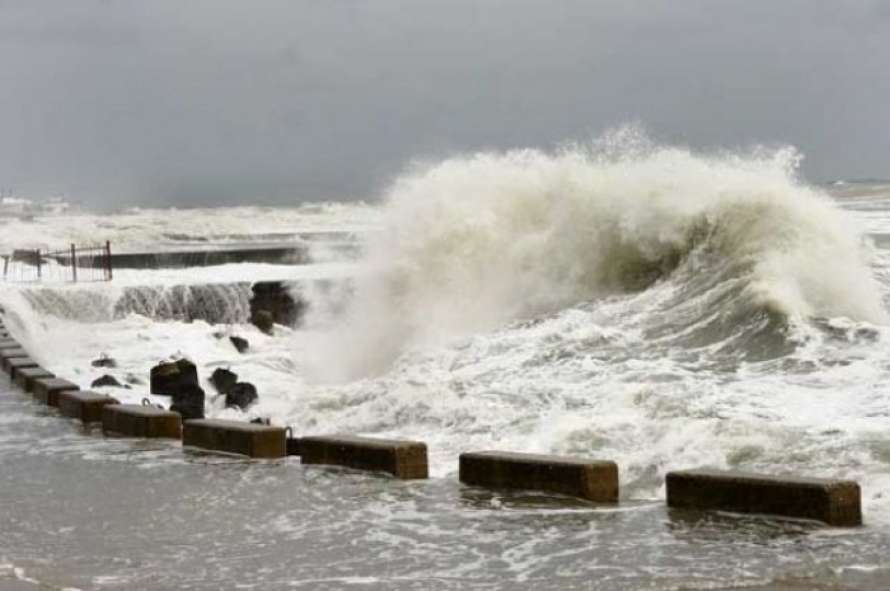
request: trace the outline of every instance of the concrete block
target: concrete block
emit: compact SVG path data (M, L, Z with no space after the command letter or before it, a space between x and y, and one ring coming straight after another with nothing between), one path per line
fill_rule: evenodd
M15 381L18 370L26 368L36 368L40 366L35 361L29 357L15 357L4 360L7 372L9 373L11 380Z
M51 378L37 378L33 381L32 392L36 399L50 406L58 407L58 396L60 392L71 390L79 390L78 386L72 382L61 378Z
M153 406L145 405L121 404L106 404L102 410L103 433L145 438L172 438L179 439L181 435L181 416L177 413Z
M286 456L286 437L284 428L238 421L211 419L194 419L184 421L182 431L183 445L206 449L250 456L256 458L277 458Z
M425 443L416 441L379 439L346 435L333 436L312 436L299 438L297 446L303 464L323 464L344 466L357 469L387 472L398 478L407 479L422 479L428 477L427 447Z
M5 349L20 348L21 344L14 339L7 336L5 336L0 333L0 349Z
M14 381L20 388L27 392L31 392L33 387L34 380L38 378L49 378L56 377L52 373L39 366L34 368L28 367L16 369Z
M597 502L617 502L619 492L618 469L616 462L558 456L494 451L462 453L459 458L459 479L463 484L492 488L504 488L549 491L582 498Z
M8 360L15 358L29 357L29 353L19 346L18 348L4 349L0 351L0 366L5 371L9 371L8 364Z
M104 405L113 404L118 404L118 401L112 397L92 391L77 391L68 390L58 393L58 407L62 415L73 418L79 419L85 423L98 422L102 422L102 413Z
M688 470L668 473L666 477L667 493L667 502L670 507L705 510L720 510L732 512L764 514L816 520L835 526L854 526L862 524L860 487L856 482L850 481L793 477L781 477L741 472L708 470Z

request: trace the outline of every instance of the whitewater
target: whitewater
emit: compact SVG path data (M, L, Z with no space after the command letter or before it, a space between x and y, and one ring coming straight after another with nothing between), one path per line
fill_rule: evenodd
M43 366L84 386L105 372L131 383L131 389L102 389L125 402L170 402L148 392L148 369L161 360L183 356L197 363L212 418L269 419L302 435L340 432L424 440L429 446L432 481L426 485L393 485L383 478L278 475L308 500L298 511L270 498L252 519L279 542L318 539L318 550L297 565L271 567L271 587L540 588L546 581L563 588L721 588L774 584L803 589L839 582L851 588L881 588L890 536L889 364L890 184L858 182L816 187L798 177L799 154L790 148L703 154L655 143L625 130L587 145L468 154L409 166L374 203L305 205L291 208L143 209L110 214L72 213L3 222L3 246L63 247L72 242L111 239L116 250L139 252L286 242L304 247L310 255L302 264L238 263L201 267L118 270L110 283L3 283L0 293L9 328ZM690 522L663 509L665 472L704 467L854 479L862 485L865 528L835 532L756 518L716 517ZM486 448L611 459L619 464L622 504L611 509L535 496L480 496L455 484L458 453ZM145 471L170 472L183 492L189 485L183 469L199 470L168 448L122 451L123 443L92 438L76 443L66 423L41 421L51 447L93 465L135 460ZM252 283L283 280L306 311L298 322L265 335L248 323ZM260 401L245 412L224 408L207 379L216 367L228 367L257 386ZM345 559L348 538L357 537L393 562L383 573ZM363 491L327 517L306 522L312 502L342 495L349 486ZM26 437L0 434L0 453L11 454L31 446ZM244 467L239 478L277 491L268 474ZM102 579L103 589L137 584L144 572ZM89 362L104 352L119 363L115 370L93 368ZM251 350L240 355L223 335L248 337Z

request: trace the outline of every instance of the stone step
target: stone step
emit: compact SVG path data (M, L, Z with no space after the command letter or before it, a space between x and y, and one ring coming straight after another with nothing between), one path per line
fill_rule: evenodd
M12 357L4 360L5 368L9 374L12 381L15 381L19 370L26 368L38 368L39 366L37 362L29 357Z
M41 367L33 367L17 368L14 380L17 386L26 392L32 392L33 390L34 380L40 378L50 378L55 377L54 374Z
M91 391L75 391L67 390L59 393L58 398L58 408L62 415L73 418L80 419L83 423L101 422L104 405L120 403L115 398L99 393Z
M58 396L60 392L71 390L79 390L79 386L67 380L60 378L36 378L33 383L32 392L35 398L39 401L54 407L58 406Z
M280 458L286 455L286 437L284 428L238 421L215 419L194 419L184 421L182 429L183 445L205 449L249 456L255 458Z
M617 502L619 493L618 468L615 462L582 458L497 451L481 451L461 454L459 458L459 478L462 483L479 487L534 490L554 492L582 498L597 502Z
M106 404L102 410L102 424L104 433L124 436L146 438L180 438L182 423L179 413L148 405L120 404Z
M343 466L356 469L386 472L398 478L407 479L421 479L428 478L428 468L427 447L425 443L416 441L379 439L346 435L300 437L297 445L302 464L323 464Z
M17 358L24 358L29 357L29 353L19 346L18 348L13 348L0 350L0 367L5 371L9 371L8 363L10 359Z
M762 514L816 520L834 526L856 526L862 523L860 486L854 481L767 475L732 471L702 470L668 472L666 479L668 506L676 508Z

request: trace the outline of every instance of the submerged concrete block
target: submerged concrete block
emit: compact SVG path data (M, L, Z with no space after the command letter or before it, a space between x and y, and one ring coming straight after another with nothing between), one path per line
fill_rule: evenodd
M58 406L58 396L60 392L71 390L79 390L79 386L65 379L50 377L48 378L36 378L33 382L31 391L36 399L50 406Z
M668 506L679 508L764 514L816 520L835 526L856 526L862 523L860 489L858 484L852 481L791 477L781 477L741 472L708 470L688 470L668 473L666 477Z
M67 390L59 393L58 398L58 407L62 415L73 418L79 419L85 423L98 422L102 422L102 413L104 405L120 403L115 398L95 392L89 391L75 391Z
M196 447L204 449L244 455L256 458L277 458L286 456L285 428L238 421L211 419L193 419L184 421L182 429L183 445Z
M16 381L17 371L26 368L36 368L40 366L35 361L29 357L14 357L4 360L6 369L10 376L11 380Z
M9 371L8 363L10 359L17 358L22 358L29 357L29 353L19 346L18 348L13 348L0 350L0 366L5 371Z
M181 419L180 414L153 406L126 404L106 404L102 410L102 418L103 432L107 434L114 434L133 437L150 438L179 438L181 434Z
M398 478L407 479L420 479L428 477L427 447L425 443L416 441L379 439L345 435L313 436L299 438L297 445L302 464L323 464L344 466L357 469L387 472Z
M56 377L52 373L39 366L37 367L27 367L16 369L14 380L19 387L27 392L31 392L34 384L34 380L38 378L49 378Z
M505 488L550 491L578 497L598 502L617 502L619 493L618 468L615 462L557 456L495 451L462 453L459 458L459 479L463 484L492 488Z

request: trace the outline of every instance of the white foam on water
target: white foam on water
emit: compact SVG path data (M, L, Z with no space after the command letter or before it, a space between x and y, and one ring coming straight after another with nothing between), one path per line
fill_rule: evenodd
M95 294L96 301L113 302L124 287L332 277L355 280L355 294L344 318L336 313L322 290L301 292L311 304L304 325L268 336L241 322L220 326L200 321L156 320L140 314L79 317L36 312L17 286L0 292L11 330L47 368L84 386L103 373L134 374L145 381L129 390L106 390L127 403L148 397L148 370L155 362L180 354L198 363L204 388L212 396L207 378L215 367L228 367L258 387L261 401L246 413L209 403L209 415L236 418L268 417L300 434L345 432L426 440L434 477L454 476L461 451L490 449L582 455L618 461L625 499L659 499L667 470L706 466L857 479L863 486L867 522L890 526L890 439L886 435L890 341L882 297L888 297L890 259L862 238L861 225L882 226L890 214L846 212L819 190L796 179L797 154L793 150L715 155L652 145L629 131L594 146L475 154L415 168L393 183L382 206L367 216L385 229L370 238L367 257L358 267L339 263L302 266L240 264L201 269L121 273L112 284L62 288ZM251 349L245 356L213 334L220 331L249 337ZM353 228L353 215L328 211L328 228ZM89 362L105 351L120 363L115 371L91 368ZM244 210L214 210L212 223ZM529 548L517 548L514 559L521 562Z

